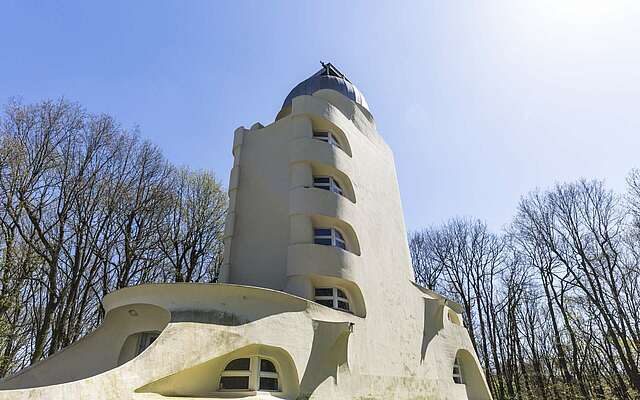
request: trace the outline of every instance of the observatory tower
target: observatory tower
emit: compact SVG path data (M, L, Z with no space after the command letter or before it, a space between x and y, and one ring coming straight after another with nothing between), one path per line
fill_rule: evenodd
M96 330L60 352L0 382L0 400L127 399L306 399L329 400L376 399L488 400L492 399L466 328L462 324L460 305L414 283L393 154L377 131L373 117L362 93L332 64L323 64L322 69L290 90L274 123L236 129L233 142L234 161L229 184L229 208L224 235L225 249L219 284L149 284L121 289L104 297L105 322Z
M350 81L331 64L324 64L321 70L295 87L286 98L275 122L266 127L256 124L250 129L236 129L233 148L234 161L229 188L230 204L225 236L226 249L223 280L230 283L266 287L287 292L328 306L333 301L335 307L361 317L367 316L367 308L398 301L397 293L403 290L412 277L406 234L392 153L376 130L374 120L363 95Z

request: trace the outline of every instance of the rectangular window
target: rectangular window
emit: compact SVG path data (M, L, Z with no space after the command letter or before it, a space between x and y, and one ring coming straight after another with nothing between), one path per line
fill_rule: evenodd
M220 382L220 389L227 390L249 390L249 376L222 376Z
M329 307L343 311L350 312L349 301L344 291L340 289L336 288L315 288L314 292L315 294L315 301L320 304Z
M329 143L329 132L319 131L314 131L313 134L313 138L319 140Z
M331 229L321 228L318 228L314 229L314 234L317 236L322 236L331 237Z
M277 378L267 377L260 377L260 379L259 386L260 390L275 391L279 390L278 389L278 380Z
M316 302L322 305L332 308L334 307L333 302L333 300L317 299Z
M453 372L452 374L454 382L457 384L463 384L463 378L461 368L457 359L457 357L454 361Z
M313 138L328 143L337 147L341 148L340 142L339 142L334 134L330 132L324 131L314 131L313 134Z
M314 229L314 243L316 244L330 246L333 244L332 239L332 231L333 230L329 229L319 228L321 229Z
M333 288L316 288L315 291L315 296L333 296Z
M314 243L322 245L338 247L346 251L346 243L342 235L338 230L334 229L320 228L315 228L314 231Z
M326 190L342 195L343 193L341 186L338 183L333 177L325 176L314 176L313 181L313 185L314 187Z
M331 190L331 181L329 177L314 177L313 180L313 185L314 187L326 190Z

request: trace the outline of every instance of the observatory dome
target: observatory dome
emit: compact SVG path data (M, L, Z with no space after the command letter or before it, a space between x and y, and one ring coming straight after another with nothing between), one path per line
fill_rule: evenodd
M346 76L339 71L330 63L322 63L322 68L312 76L295 86L286 97L282 106L282 110L291 106L293 98L303 95L311 95L322 89L330 89L338 92L350 99L365 109L370 112L368 105L363 94L358 90L356 86L351 83Z

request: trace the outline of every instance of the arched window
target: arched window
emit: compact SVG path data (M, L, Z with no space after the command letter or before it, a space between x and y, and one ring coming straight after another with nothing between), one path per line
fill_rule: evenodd
M346 243L343 236L337 229L333 228L314 228L314 242L315 244L338 247L346 251Z
M226 366L220 377L219 386L219 390L224 391L254 391L259 390L276 392L281 391L278 373L274 362L268 359L256 356L233 359Z
M318 188L331 191L340 195L343 195L343 191L341 187L337 181L333 177L329 176L313 176L313 186Z
M348 298L344 291L338 288L315 288L315 296L314 298L317 303L336 309L347 312L351 312Z
M313 138L330 144L335 146L339 148L342 148L340 142L336 136L336 135L329 131L313 131Z
M453 370L452 376L455 383L458 384L464 384L463 373L462 368L458 360L458 357L455 357L454 361Z

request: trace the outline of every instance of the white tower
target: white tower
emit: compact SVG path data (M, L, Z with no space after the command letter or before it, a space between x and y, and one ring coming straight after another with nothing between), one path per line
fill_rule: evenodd
M236 130L233 150L234 164L230 181L230 210L225 241L227 249L223 277L229 283L259 286L285 291L327 305L333 300L334 306L364 317L370 303L399 301L397 294L412 278L405 228L392 153L378 133L364 97L352 83L331 64L325 64L321 70L295 87L287 97L275 122L267 127L256 124L249 130L242 128Z

